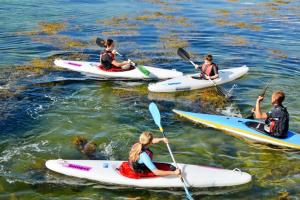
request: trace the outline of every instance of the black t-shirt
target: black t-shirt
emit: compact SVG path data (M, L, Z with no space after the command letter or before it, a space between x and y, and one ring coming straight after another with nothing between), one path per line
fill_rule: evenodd
M113 53L109 52L104 51L104 52L101 53L101 66L102 64L105 69L110 69L113 65L112 66L113 57L110 55Z
M286 136L289 129L289 113L288 113L286 108L282 106L276 105L270 110L270 111L265 114L267 114L267 118L265 122L268 125L272 126L272 120L274 124L275 123L274 131L273 135L277 137L284 137ZM271 130L270 131L271 133Z

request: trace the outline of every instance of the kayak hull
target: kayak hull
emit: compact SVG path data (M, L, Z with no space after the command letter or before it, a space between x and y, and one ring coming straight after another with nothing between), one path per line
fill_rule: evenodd
M288 137L283 139L273 137L249 127L245 124L252 122L261 123L260 121L241 118L215 115L198 113L187 112L173 109L173 113L174 112L182 117L186 118L194 122L203 124L213 128L229 132L236 136L249 139L263 143L265 143L283 147L293 148L296 149L300 149L300 135L294 132L290 131L288 133Z
M180 180L177 176L153 177L134 179L126 177L120 174L117 168L121 165L122 161L94 160L65 160L59 159L57 160L48 160L45 165L49 169L58 173L74 177L97 181L105 184L120 185L139 187L153 188L174 187L182 187L182 184ZM183 175L187 183L188 187L202 188L205 187L219 187L240 185L245 184L251 181L251 175L237 170L229 170L210 167L182 164L178 165L182 169Z
M105 71L99 68L100 63L96 62L73 61L69 60L64 60L56 59L54 62L55 65L62 68L82 73L82 74L94 77L106 79L119 79L140 80L154 80L167 79L182 76L183 74L184 73L174 70L170 70L152 67L147 66L143 66L143 68L147 69L150 73L149 75L146 75L140 70L137 67L131 70L114 72Z
M214 86L212 82L208 80L202 79L197 79L197 77L200 77L200 73L195 73L197 74L191 74L178 77L156 83L152 83L148 85L148 90L152 92L169 92L186 91L205 88ZM222 84L232 81L238 78L239 78L247 73L249 69L246 65L242 66L242 67L219 70L219 78L214 80L215 84L219 85Z

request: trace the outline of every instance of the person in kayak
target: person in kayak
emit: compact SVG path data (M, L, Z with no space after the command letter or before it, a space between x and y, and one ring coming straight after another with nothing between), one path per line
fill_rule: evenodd
M125 70L131 69L130 68L133 63L130 60L121 62L116 61L115 58L116 50L114 50L115 45L113 40L111 39L107 39L104 43L105 49L101 52L100 57L100 64L101 62L100 68L102 68L105 70L110 70L113 68L119 68Z
M162 170L158 169L154 163L152 162L153 154L151 150L149 148L150 145L155 144L161 142L168 143L168 139L166 138L153 138L153 134L147 131L141 134L139 138L139 142L134 144L129 154L129 164L133 171L137 173L148 173L150 170L154 175L159 176L178 175L182 174L180 170L171 165L172 166L169 171Z
M202 73L201 72L200 78L211 79L211 80L215 79L219 77L218 68L218 66L214 63L213 62L213 56L209 54L205 56L204 57L204 62L201 67L199 65L195 65L195 69L200 69Z
M286 138L288 134L289 126L289 114L286 108L282 104L285 98L285 94L281 91L275 91L277 92L273 92L271 99L271 103L273 107L270 111L266 113L262 113L261 110L260 105L262 101L264 98L261 96L258 97L256 103L256 107L252 109L252 112L254 112L256 118L259 119L265 119L265 123L264 130L270 135L274 137L281 138Z

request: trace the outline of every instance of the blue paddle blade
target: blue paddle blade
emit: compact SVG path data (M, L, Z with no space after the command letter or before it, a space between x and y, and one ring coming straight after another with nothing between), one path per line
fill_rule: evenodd
M160 131L163 132L163 129L161 125L161 119L159 110L157 106L154 102L151 102L149 105L149 110L151 114L153 119L154 119L155 124L159 127Z

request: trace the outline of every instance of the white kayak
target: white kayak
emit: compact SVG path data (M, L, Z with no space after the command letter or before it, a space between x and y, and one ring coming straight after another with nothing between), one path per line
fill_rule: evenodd
M182 187L182 183L177 176L153 177L142 178L138 179L130 178L121 175L118 169L123 161L95 160L65 160L59 159L57 160L48 160L45 165L49 169L62 174L69 176L97 181L106 184L121 185L152 188L173 187ZM179 164L179 166L182 170L183 176L187 183L188 187L202 188L205 187L215 187L232 186L245 184L251 181L251 175L236 169L234 170L229 170L211 167L185 164Z
M167 92L186 91L205 88L214 86L213 85L213 84L210 80L200 79L200 73L195 73L197 74L193 74L185 75L180 77L174 78L156 83L151 83L148 87L149 91L154 92ZM223 84L234 80L244 75L248 72L249 68L245 65L244 66L236 68L234 68L219 70L219 78L212 80L218 85Z
M152 80L167 79L182 76L183 74L184 73L174 70L175 69L170 70L152 67L139 65L133 69L124 71L113 71L115 72L110 71L106 71L99 68L100 63L98 62L90 62L78 61L64 60L56 59L54 62L55 65L59 67L82 73L82 74L90 76L99 78L112 79L119 79L142 80L140 79ZM146 71L150 72L149 74L142 72L146 70Z

